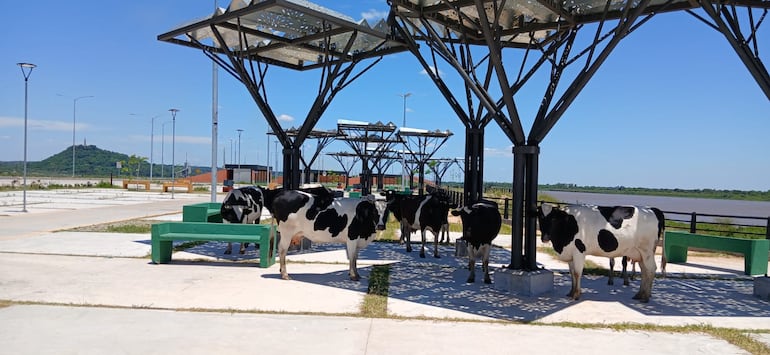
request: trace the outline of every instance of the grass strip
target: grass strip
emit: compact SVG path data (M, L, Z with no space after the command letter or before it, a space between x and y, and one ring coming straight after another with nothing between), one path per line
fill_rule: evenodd
M375 265L371 270L367 294L364 298L361 308L361 315L365 317L371 317L382 318L387 317L387 304L389 289L389 285L390 265Z

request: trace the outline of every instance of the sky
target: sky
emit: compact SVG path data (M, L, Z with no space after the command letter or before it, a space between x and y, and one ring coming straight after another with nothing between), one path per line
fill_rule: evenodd
M0 161L23 160L24 79L17 62L36 63L28 82L28 161L40 161L72 146L74 120L76 145L86 143L107 150L146 157L156 163L171 163L173 139L175 162L204 166L211 165L212 63L200 50L158 41L157 36L190 21L213 13L213 0L124 1L112 2L85 0L67 1L14 1L13 10L1 13L0 90ZM602 186L698 189L770 190L770 103L723 36L687 13L659 14L621 42L541 144L539 182ZM464 127L418 62L408 52L389 55L337 95L315 128L323 130L334 129L339 119L402 124L405 116L407 127L450 131L455 134L435 153L434 158L464 157ZM269 127L243 85L220 69L218 91L219 125L217 162L252 164L276 164L274 137L265 135ZM268 100L284 127L299 127L306 116L320 80L320 71L297 72L271 66L267 75ZM493 121L485 130L485 181L512 182L511 142ZM388 14L386 0L326 0L314 2L351 17L374 22ZM527 134L542 97L545 82L541 79L514 96ZM439 72L453 91L461 87L458 75L439 61ZM512 76L517 72L523 51L513 52L505 59ZM770 47L770 31L765 24L758 32L760 53ZM341 170L339 164L330 157L320 157L313 168ZM444 181L459 181L463 175L454 167L445 174ZM333 142L323 153L349 150L343 142ZM172 125L171 108L180 109ZM391 173L399 173L400 167L394 163ZM410 93L404 110L403 93ZM592 37L592 29L581 35ZM311 140L308 152L316 148ZM219 7L230 3L220 0Z

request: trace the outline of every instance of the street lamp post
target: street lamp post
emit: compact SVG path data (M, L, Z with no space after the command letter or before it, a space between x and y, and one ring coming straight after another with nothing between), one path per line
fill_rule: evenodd
M402 94L398 94L399 97L400 95L403 99L403 122L402 127L405 127L406 125L406 99L412 95L411 93L406 93Z
M240 170L241 166L241 133L245 130L241 129L237 129L238 135L238 144L237 161L238 167Z
M180 110L173 108L168 110L171 112L172 118L172 167L171 165L172 173L171 198L174 199L175 179L175 120L176 114Z
M22 212L27 212L26 205L27 177L27 133L28 111L28 79L32 71L36 66L35 64L27 63L17 63L21 70L24 77L25 85L25 92L24 115L24 140L23 156L24 160L23 165L23 205Z
M169 123L171 123L171 121L167 121L162 124L162 130L161 155L161 178L165 177L164 172L164 145L165 129L165 125Z
M72 150L72 176L74 179L75 175L75 141L76 135L75 137L76 129L76 105L78 100L86 98L92 98L95 96L81 96L73 99L73 127Z

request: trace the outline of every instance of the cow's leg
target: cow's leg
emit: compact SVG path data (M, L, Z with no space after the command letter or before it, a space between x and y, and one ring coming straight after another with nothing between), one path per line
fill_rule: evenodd
M224 254L229 255L232 253L232 244L233 243L229 242L227 244L226 250L225 248Z
M469 243L467 245L467 251L469 260L468 264L469 272L470 270L469 276L466 282L469 283L474 283L475 281L475 258L476 252L475 247Z
M434 236L434 258L440 258L440 256L438 250L439 238L440 230L439 228L439 233L437 233L434 231L432 231L432 232Z
M623 285L628 287L629 283L629 275L627 270L628 262L629 258L627 256L623 256L622 259L622 268L621 275L623 279Z
M491 248L491 244L483 244L480 249L482 256L482 266L484 273L484 283L491 284L491 280L489 272L489 257Z
M425 258L425 253L426 235L424 227L420 232L421 232L421 247L420 256L421 258Z
M249 243L241 243L240 245L239 254L245 254L246 248L248 248Z
M633 298L645 303L649 302L651 296L651 292L656 270L656 266L654 254L648 253L647 255L643 255L641 260L639 260L641 277L640 290Z
M350 241L350 240L346 243L347 255L349 262L349 276L352 281L360 281L360 276L357 270L357 259L358 255L357 240Z
M286 233L281 233L281 237L279 241L278 249L279 253L279 259L281 278L285 280L291 280L291 279L287 272L286 265L286 258L287 252L291 243L292 237L289 237L290 234ZM302 233L298 233L294 237L300 236L301 238Z
M405 219L401 224L402 233L402 237L405 238L406 245L406 249L407 253L412 251L411 242L411 229L412 228L407 225Z
M614 285L614 273L615 259L611 257L610 256L609 261L608 285Z
M571 289L567 296L575 300L579 299L581 295L581 281L582 273L584 265L584 260L582 255L579 257L573 257L573 260L568 263L569 264L570 274L572 278L572 284Z

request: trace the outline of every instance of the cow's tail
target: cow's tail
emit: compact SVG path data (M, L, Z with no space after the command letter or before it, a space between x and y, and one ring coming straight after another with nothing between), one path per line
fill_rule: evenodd
M658 238L661 242L661 249L662 247L661 254L662 255L661 262L661 272L663 277L666 277L666 269L667 261L665 249L665 218L664 214L660 209L656 208L652 208L652 210L655 214L658 221ZM656 245L657 248L657 242Z

